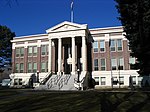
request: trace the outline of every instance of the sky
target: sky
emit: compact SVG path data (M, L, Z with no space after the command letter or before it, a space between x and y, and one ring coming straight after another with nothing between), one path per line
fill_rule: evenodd
M0 25L4 25L10 28L12 32L15 32L16 36L22 36L38 34L42 34L46 33L46 30L64 21L70 21L71 4L71 0L17 0L19 2L15 2L16 0L12 0L11 5L7 5L6 0L0 0ZM94 28L99 28L108 27L121 26L121 25L120 21L116 18L120 16L119 15L116 8L115 7L116 4L114 0L74 0L74 6L73 4L74 14L74 23L83 24L88 24L89 29Z

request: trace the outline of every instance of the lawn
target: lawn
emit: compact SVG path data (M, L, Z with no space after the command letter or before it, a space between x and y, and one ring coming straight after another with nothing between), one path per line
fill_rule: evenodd
M83 91L36 91L32 90L12 89L1 89L0 92L0 112L51 112L114 112L112 111L119 112L150 112L150 93L148 92L113 92L107 91L109 92L103 92L99 90Z

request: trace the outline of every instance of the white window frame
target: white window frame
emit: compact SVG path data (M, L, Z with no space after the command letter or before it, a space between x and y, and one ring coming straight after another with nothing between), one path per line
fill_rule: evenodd
M33 62L33 72L36 73L37 71L37 63L35 62ZM35 65L36 65L36 66L35 67Z
M24 47L20 47L20 57L23 57L24 55ZM23 50L23 51L22 52L22 50Z
M46 72L46 62L41 62L41 72ZM44 66L43 67L43 65L44 65ZM44 69L44 67L45 67L45 68Z
M106 77L102 77L100 78L101 80L101 85L106 85Z
M124 85L124 76L120 76L119 79L119 83L120 85Z
M37 46L33 46L33 56L37 56L38 51L38 47Z
M105 52L105 44L105 40L100 40L100 53L101 52ZM103 42L103 47L101 48L101 42ZM101 49L104 49L103 51Z
M99 49L98 51L98 41L94 41L93 46L93 51L94 53L98 53ZM95 50L96 48L96 52Z
M120 39L117 39L116 42L117 47L116 47L118 52L123 51L123 41L124 40ZM119 40L121 41L121 46L120 46L119 45L118 41L119 43ZM118 48L120 47L122 49L120 51Z
M99 64L98 66L99 62L97 58L95 58L94 61L94 71L99 71ZM97 61L97 65L95 67L95 61ZM97 68L97 69L96 70L96 68Z
M118 70L124 70L124 59L123 57L119 57L118 60L118 68L117 66ZM123 67L123 69L119 69L120 65L121 66ZM119 62L121 62L122 59L122 66L121 63Z
M115 52L116 50L116 40L115 39L111 39L110 42L110 50L111 52ZM112 41L114 41L114 46L112 46ZM111 49L114 48L114 50Z
M115 65L116 65L115 67L114 65L115 68L116 67L116 69L115 70L117 70L117 65L117 59L115 58L111 58L111 70L114 70L113 67L113 62L114 59L116 63Z
M136 58L134 57L129 57L129 68L130 70L134 70L134 68L132 69L131 65L134 65L136 61Z
M105 58L101 58L100 61L101 71L107 71L106 70L106 59ZM103 66L102 64L102 60L104 60L105 65ZM105 69L104 70L101 68L104 67Z
M28 46L28 56L32 56L33 50L32 46Z
M24 63L20 63L20 68L19 66L20 70L20 73L23 73L24 71Z
M28 73L32 73L32 66L32 62L28 62L28 71L27 69ZM29 65L30 63L31 65ZM31 66L31 67L30 68L30 66Z
M101 78L97 77L94 77L95 81L95 85L99 85L100 83L99 79Z
M16 63L15 66L15 73L19 73L19 63Z

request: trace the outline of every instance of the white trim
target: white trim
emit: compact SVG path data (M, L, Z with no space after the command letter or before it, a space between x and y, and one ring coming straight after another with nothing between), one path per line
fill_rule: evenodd
M87 29L87 24L82 25L80 24L70 22L66 21L65 21L61 23L56 25L55 26L50 28L45 31L48 33L54 33L62 31L66 31L66 29L62 30L58 31L60 30L56 30L63 26L65 25L74 26L75 28L71 30L80 29ZM67 29L67 31L70 31L70 29Z
M37 40L48 39L48 34L42 34L40 35L31 35L19 37L12 38L14 39L10 41L12 42L19 42L24 41Z

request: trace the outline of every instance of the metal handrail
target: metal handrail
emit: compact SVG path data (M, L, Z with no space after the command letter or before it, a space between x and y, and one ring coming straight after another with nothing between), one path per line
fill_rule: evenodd
M53 85L54 81L54 78L52 78L48 81L47 86L49 90Z
M64 79L64 84L66 85L67 84L69 79L70 79L71 75L72 74L70 74L66 75L66 77Z
M52 73L50 71L43 79L40 83L41 84L45 84L52 75Z
M59 89L61 89L63 87L64 79L63 77L58 84Z
M56 86L58 82L62 76L62 74L58 75L54 78L54 83Z
M70 80L71 74L69 74L67 75L59 81L58 86L60 90L63 86L63 85L67 85L69 78Z
M22 81L22 85L27 86L29 82L30 77L29 79L28 77L25 81ZM26 84L26 82L27 82L27 83Z
M77 78L74 78L74 83L79 86L80 86L81 83L82 85L85 78L84 76L82 80L78 82Z

